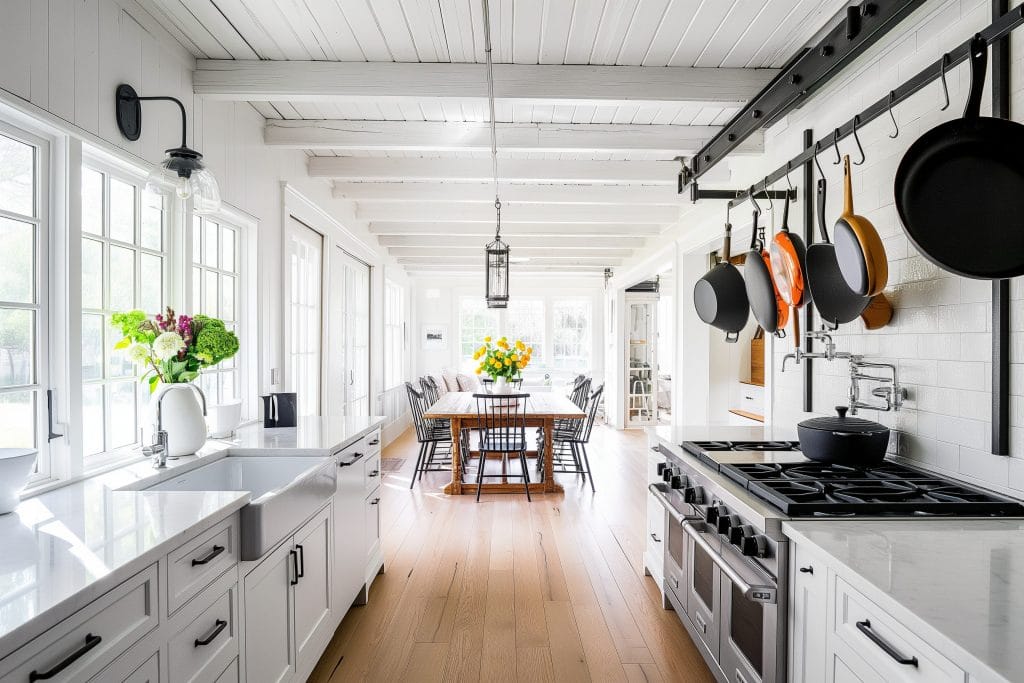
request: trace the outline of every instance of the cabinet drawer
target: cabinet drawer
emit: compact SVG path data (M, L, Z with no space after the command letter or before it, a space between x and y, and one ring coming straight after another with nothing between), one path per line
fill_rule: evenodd
M363 440L368 453L379 453L381 449L381 434L380 429L376 429L363 437Z
M840 578L836 577L834 638L862 657L865 663L880 674L881 679L888 681L926 681L930 683L948 681L962 683L965 678L965 672Z
M226 663L238 655L238 633L236 624L237 602L237 583L233 585L192 621L183 627L168 643L168 660L169 680L173 683L212 681L223 671Z
M160 654L156 652L149 656L142 664L138 664L138 658L130 649L96 676L90 679L90 683L160 683ZM155 648L159 647L159 643L152 643L151 647Z
M373 491L366 499L365 526L365 543L367 554L365 559L369 560L379 551L380 534L380 488Z
M379 487L381 479L380 462L380 454L378 453L371 456L365 457L363 466L364 480L364 488L367 494Z
M116 587L61 623L52 628L0 662L0 680L28 681L34 672L36 677L51 674L42 679L59 683L85 680L94 675L157 625L157 565L154 564Z
M168 613L172 614L229 568L235 565L238 559L238 533L237 516L233 516L187 542L168 555Z

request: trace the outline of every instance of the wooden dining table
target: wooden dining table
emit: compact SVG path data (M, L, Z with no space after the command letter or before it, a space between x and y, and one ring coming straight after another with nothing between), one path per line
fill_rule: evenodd
M584 417L584 412L566 396L555 392L531 393L526 400L525 419L527 428L543 428L544 437L543 460L543 481L530 483L530 492L556 493L564 491L562 486L554 481L553 460L553 435L555 421L561 419L579 419ZM471 392L449 392L440 397L424 415L425 419L449 420L451 425L452 442L452 480L444 488L444 493L454 495L466 493L476 493L477 483L463 481L460 433L462 429L474 429L480 426L476 402ZM503 481L499 483L483 483L482 493L509 492L523 493L523 484ZM535 449L526 454L538 454Z

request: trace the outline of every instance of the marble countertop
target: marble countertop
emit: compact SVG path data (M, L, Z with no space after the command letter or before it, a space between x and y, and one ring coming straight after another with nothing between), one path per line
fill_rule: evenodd
M867 520L794 521L783 524L783 531L797 543L819 548L844 578L925 639L959 663L974 662L978 668L971 672L985 681L987 672L993 672L1010 681L1024 681L1024 655L1020 652L1024 636L1024 520L934 520L918 519L901 521Z
M13 514L0 515L0 659L59 622L196 534L231 515L250 501L249 492L203 492L124 490L141 488L231 455L329 455L381 425L384 417L300 418L297 428L263 429L261 425L245 426L229 439L211 440L195 455L168 461L166 470L155 470L148 460L134 461L125 466L24 499Z

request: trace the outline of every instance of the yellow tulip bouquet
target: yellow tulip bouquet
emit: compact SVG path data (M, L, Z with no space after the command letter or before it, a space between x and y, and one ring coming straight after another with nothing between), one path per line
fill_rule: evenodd
M488 336L483 339L484 344L477 349L473 356L474 360L481 361L476 369L476 374L488 374L492 379L504 378L511 380L521 377L522 370L528 366L531 359L533 349L521 340L510 343L505 336L492 343L492 337Z

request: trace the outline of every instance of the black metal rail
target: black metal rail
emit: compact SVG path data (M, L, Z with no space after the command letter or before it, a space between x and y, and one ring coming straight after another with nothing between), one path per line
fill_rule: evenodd
M993 280L992 285L992 388L991 427L992 453L999 455L1009 455L1009 441L1010 421L1009 408L1010 372L1010 280ZM994 117L1009 119L1011 91L1010 78L1010 42L1008 37L1004 36L992 41L992 113ZM992 0L992 17L998 22L1009 10L1009 0ZM1024 5L1013 10L1019 16L1024 16Z
M815 149L825 150L852 135L855 129L859 129L881 116L888 116L893 107L906 100L940 77L942 70L947 70L968 59L971 40L968 39L885 96L833 130L832 134L822 138L758 182L756 188L774 184L799 167L813 160ZM978 33L990 46L1007 37L1013 30L1024 24L1024 4L1001 16ZM750 191L740 191L733 201L739 202L746 198Z
M846 20L827 33L814 47L802 50L783 68L777 76L748 103L692 158L687 181L698 178L723 159L755 131L769 126L794 108L802 105L815 92L829 82L834 75L890 31L912 12L923 4L925 0L876 0L847 8Z

